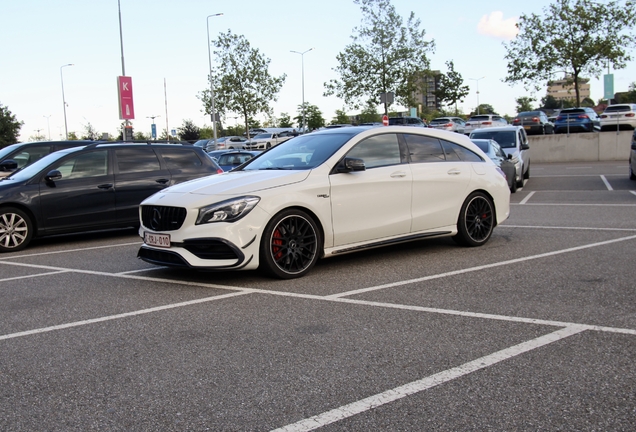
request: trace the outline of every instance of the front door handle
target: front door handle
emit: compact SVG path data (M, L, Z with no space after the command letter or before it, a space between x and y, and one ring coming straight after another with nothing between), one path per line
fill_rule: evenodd
M111 189L113 186L113 184L102 184L97 186L100 189Z
M451 175L457 175L461 174L461 171L457 169L452 169L448 171L448 174Z
M160 179L157 179L156 182L161 184L165 184L169 182L169 179L165 179L164 178Z

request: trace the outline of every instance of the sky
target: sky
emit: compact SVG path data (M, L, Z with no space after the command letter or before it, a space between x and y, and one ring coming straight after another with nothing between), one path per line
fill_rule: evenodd
M0 48L0 104L8 108L23 124L19 140L26 141L39 134L51 139L65 139L63 97L66 102L67 130L81 136L89 125L99 133L118 134L120 125L116 79L122 74L122 49L126 76L132 77L135 118L132 122L135 132L150 133L153 116L158 131L178 129L186 119L201 127L210 126L210 118L197 95L208 86L209 67L207 25L212 39L229 30L244 37L270 61L269 71L272 76L287 75L276 101L270 103L276 117L285 112L295 118L303 95L302 68L304 62L304 101L319 108L328 122L335 117L336 110L346 109L344 102L335 96L323 97L324 83L338 78L336 56L349 44L362 18L360 7L351 0L235 0L231 2L212 0L119 0L97 0L0 0L2 44ZM511 86L503 81L507 72L505 44L514 38L517 19L523 14L542 14L550 0L536 0L529 2L456 0L450 3L415 0L391 0L397 12L406 21L412 11L421 21L420 29L426 30L426 40L435 40L436 50L429 56L431 69L446 72L446 62L452 60L471 91L459 108L466 113L483 103L491 104L499 114L515 115L515 99L521 96L543 97L545 93L532 94L521 85ZM636 62L631 61L625 69L613 71L615 91L626 91L630 83L636 80ZM595 101L603 97L603 80L591 77L591 96ZM225 125L240 123L240 119L227 117ZM122 36L120 40L119 11L121 11ZM224 67L215 63L212 53L212 68ZM291 51L303 52L312 49L302 56ZM223 16L206 17L219 13Z

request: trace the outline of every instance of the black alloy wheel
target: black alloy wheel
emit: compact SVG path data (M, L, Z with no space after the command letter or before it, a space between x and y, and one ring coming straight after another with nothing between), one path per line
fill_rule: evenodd
M494 207L491 200L486 195L481 192L475 192L467 198L462 207L458 222L458 233L452 238L460 245L473 247L477 246L481 246L488 241L493 231L495 224L495 220Z
M26 213L19 209L11 207L7 207L0 210L0 252L12 252L24 249L30 242L33 236L33 225L30 218Z
M295 209L290 209L282 212L275 216L268 224L264 232L261 244L260 256L262 268L271 275L283 279L290 279L304 276L316 263L320 255L322 238L321 233L313 218L303 211Z

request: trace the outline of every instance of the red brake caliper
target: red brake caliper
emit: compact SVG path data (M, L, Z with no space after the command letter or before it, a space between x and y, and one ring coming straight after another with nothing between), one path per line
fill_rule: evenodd
M273 234L272 249L273 255L275 260L279 260L282 256L283 255L282 250L283 241L280 239L281 235L279 229L276 229Z

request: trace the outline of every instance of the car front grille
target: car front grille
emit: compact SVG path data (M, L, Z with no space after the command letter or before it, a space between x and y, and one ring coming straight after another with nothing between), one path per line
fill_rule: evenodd
M142 222L144 226L156 231L171 231L178 230L182 225L185 219L187 213L186 208L161 206L143 205L141 209Z

